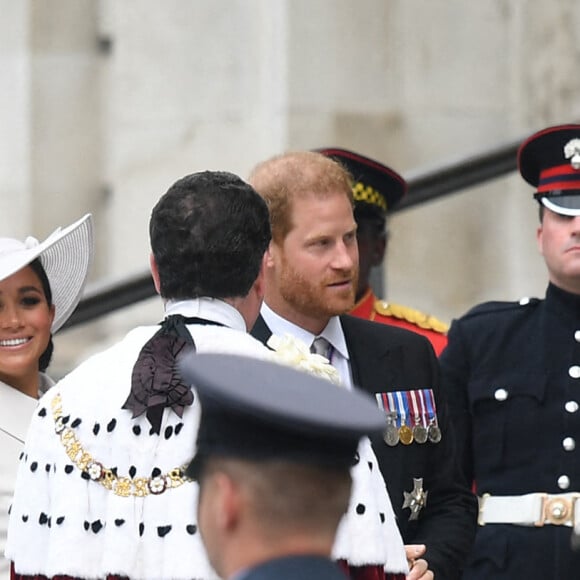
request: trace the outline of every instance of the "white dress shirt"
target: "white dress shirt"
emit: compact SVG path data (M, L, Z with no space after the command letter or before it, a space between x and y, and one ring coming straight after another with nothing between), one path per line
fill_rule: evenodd
M353 383L348 351L342 327L338 316L332 317L326 326L320 334L316 335L283 318L276 313L263 302L261 309L261 314L266 324L272 332L272 334L282 337L286 334L292 335L310 347L314 339L320 336L326 339L331 346L331 352L329 358L330 362L338 371L342 384L352 390Z

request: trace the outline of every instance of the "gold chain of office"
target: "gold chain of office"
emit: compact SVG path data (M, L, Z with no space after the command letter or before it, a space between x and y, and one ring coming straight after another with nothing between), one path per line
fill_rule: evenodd
M58 435L68 457L77 468L87 475L89 479L101 485L106 489L121 497L145 497L149 495L159 495L170 489L176 488L192 480L185 475L185 465L171 470L167 473L146 478L142 477L118 476L115 470L104 466L101 462L97 461L84 448L72 428L67 425L68 419L63 416L61 395L57 394L51 402L52 412L56 434Z

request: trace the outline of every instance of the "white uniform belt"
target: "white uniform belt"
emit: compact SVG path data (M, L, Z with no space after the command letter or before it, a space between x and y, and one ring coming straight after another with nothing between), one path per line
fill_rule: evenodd
M479 512L478 521L479 525L494 524L510 524L526 526L562 525L571 527L580 522L580 493L549 494L545 493L531 493L526 495L514 496L493 496L486 494L479 498Z

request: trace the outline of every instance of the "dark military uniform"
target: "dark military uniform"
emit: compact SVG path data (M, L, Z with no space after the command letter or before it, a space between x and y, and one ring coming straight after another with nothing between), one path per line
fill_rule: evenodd
M452 323L448 336L448 345L440 357L442 384L450 403L451 419L456 429L463 472L473 482L480 497L479 527L473 552L464 576L464 580L523 578L534 580L576 578L580 577L580 553L572 549L573 529L580 526L580 459L577 445L580 441L580 266L580 125L564 125L540 131L524 142L518 152L519 169L525 180L536 188L535 197L541 205L541 224L537 239L551 277L545 299L523 299L518 302L491 302L480 305Z
M478 496L520 496L531 493L564 494L580 493L580 457L575 445L580 444L580 296L569 294L550 284L545 300L534 299L517 302L492 302L478 306L450 326L448 347L439 358L461 452L462 465L467 477L475 480ZM571 551L572 518L564 518L555 525L546 521L558 515L560 509L557 501L545 506L550 513L542 513L542 501L537 501L537 508L524 515L525 507L514 507L514 517L530 517L526 525L487 524L479 528L470 564L465 574L465 579L502 578L550 579L579 577L580 569L580 553ZM572 514L575 507L565 503Z

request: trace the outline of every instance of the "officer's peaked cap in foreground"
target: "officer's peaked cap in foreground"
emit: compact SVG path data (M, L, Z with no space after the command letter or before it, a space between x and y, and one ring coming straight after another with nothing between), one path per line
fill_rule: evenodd
M543 205L553 211L562 215L575 216L580 215L580 124L566 124L547 128L534 134L522 143L518 151L518 167L523 178L530 184L536 188L535 198Z
M363 436L382 432L385 424L384 416L370 396L360 391L350 391L325 380L284 365L235 355L190 353L182 358L179 364L181 375L185 382L195 387L202 409L197 439L197 454L187 469L187 476L197 478L205 457L221 457L254 460L267 460L274 459L332 467L344 468L352 466L359 440Z
M407 185L403 177L390 168L374 160L349 150L339 148L330 147L317 149L316 151L338 162L349 171L354 180L353 191L355 202L355 217L376 216L384 219L387 212L393 209L406 193Z

